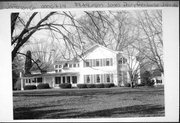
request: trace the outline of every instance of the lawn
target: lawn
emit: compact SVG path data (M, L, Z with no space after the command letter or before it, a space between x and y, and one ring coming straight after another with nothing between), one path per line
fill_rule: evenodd
M14 119L49 119L72 118L100 118L104 117L109 118L132 117L150 117L165 116L164 105L164 87L144 87L134 88L116 87L113 88L105 88L83 89L48 89L44 90L22 91L17 91L13 92L13 99Z

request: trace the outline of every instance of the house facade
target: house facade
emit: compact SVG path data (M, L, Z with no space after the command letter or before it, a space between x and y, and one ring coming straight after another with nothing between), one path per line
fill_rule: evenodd
M81 58L75 58L69 61L58 61L54 62L54 70L50 72L42 74L32 74L28 76L21 76L21 84L22 90L25 85L33 84L37 85L40 83L49 83L50 87L54 88L59 87L59 84L64 83L70 83L75 87L79 84L88 84L109 83L113 83L117 86L124 86L125 83L130 83L130 76L129 78L127 63L128 59L124 56L122 52L112 50L100 45L96 45L91 48L85 52ZM140 83L140 80L138 80L138 83Z

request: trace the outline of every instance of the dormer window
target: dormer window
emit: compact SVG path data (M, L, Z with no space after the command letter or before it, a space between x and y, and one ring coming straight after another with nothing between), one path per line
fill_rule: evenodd
M58 65L55 65L55 68L58 68Z
M68 63L65 63L63 67L68 67Z

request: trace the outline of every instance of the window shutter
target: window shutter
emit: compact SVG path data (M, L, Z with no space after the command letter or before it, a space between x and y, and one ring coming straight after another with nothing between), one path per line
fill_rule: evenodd
M105 59L102 59L102 66L106 66L105 63Z
M103 80L103 74L100 74L100 83L104 83Z
M92 67L94 67L94 59L92 59Z
M84 83L86 83L86 75L84 75Z
M114 65L113 64L113 60L114 59L110 58L110 66Z
M113 82L113 74L110 74L110 82Z
M83 60L83 66L86 67L85 64L85 60Z

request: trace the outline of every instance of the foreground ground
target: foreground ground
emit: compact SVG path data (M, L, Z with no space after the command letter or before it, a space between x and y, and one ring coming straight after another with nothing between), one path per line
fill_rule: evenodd
M46 119L69 118L96 118L105 117L109 118L132 117L147 117L151 116L153 117L160 116L164 116L165 112L164 111L164 87L159 87L149 88L151 87L130 88L114 87L116 88L88 89L55 89L43 90L25 91L13 92L13 101L14 115L14 119Z

